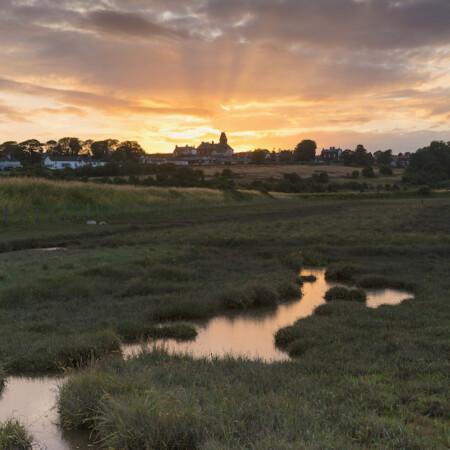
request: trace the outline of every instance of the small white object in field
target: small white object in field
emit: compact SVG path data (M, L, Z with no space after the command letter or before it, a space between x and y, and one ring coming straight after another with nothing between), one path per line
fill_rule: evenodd
M89 220L85 223L88 225L95 225L98 223L94 220Z
M98 225L107 225L107 222L103 221L101 221L101 223L100 221Z

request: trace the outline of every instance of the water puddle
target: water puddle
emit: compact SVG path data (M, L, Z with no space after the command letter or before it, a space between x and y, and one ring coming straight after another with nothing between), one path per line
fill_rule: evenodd
M186 352L196 357L220 357L226 355L237 357L241 356L268 361L289 360L288 355L274 347L274 334L279 328L292 324L299 318L305 317L313 313L315 307L325 302L323 298L326 291L337 283L328 283L324 277L325 269L303 270L302 275L314 275L318 279L314 282L305 282L302 288L303 296L300 300L280 305L275 309L247 312L232 316L220 316L198 325L199 333L194 342L178 342L174 340L163 340L151 341L146 344L150 348L155 344L162 344L171 352ZM89 433L85 431L65 431L58 424L58 416L56 408L57 388L63 377L43 377L39 378L9 377L6 386L0 394L0 422L12 417L22 422L34 437L34 449L69 450L95 448L89 441ZM394 305L411 296L409 293L390 289L382 290L366 290L368 298L367 303L368 307L376 307L382 304ZM137 354L143 345L124 345L122 349L125 358Z
M58 384L62 381L62 377L9 377L5 386L0 395L0 421L4 421L10 418L18 419L34 437L33 448L37 449L60 450L69 450L95 448L89 444L89 433L84 431L65 431L58 424L58 415L56 407L56 401Z
M253 359L262 359L266 361L278 361L291 359L286 353L276 348L274 344L274 335L277 330L293 323L298 319L311 315L316 307L325 303L324 296L327 289L340 284L325 281L325 269L310 269L302 271L302 275L313 275L317 278L315 282L306 282L302 287L303 296L299 300L279 305L276 309L247 312L232 316L221 316L213 318L206 324L198 324L198 335L194 341L186 342L179 342L172 339L154 340L145 344L150 348L156 345L164 345L169 352L187 353L197 357L222 357L226 355L237 357L241 356ZM367 307L376 307L382 304L394 305L411 296L408 292L389 289L375 290L367 290ZM143 348L141 344L128 344L121 347L125 357L130 357L138 353Z

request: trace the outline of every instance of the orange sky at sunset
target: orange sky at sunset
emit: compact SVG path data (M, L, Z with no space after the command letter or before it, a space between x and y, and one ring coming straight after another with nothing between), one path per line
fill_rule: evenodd
M0 141L36 138L42 141L69 136L97 139L110 138L138 140L147 152L171 152L176 144L198 144L203 140L217 140L221 131L226 131L231 145L237 151L258 148L293 148L301 139L314 139L320 148L333 145L353 149L361 142L369 150L413 151L433 140L450 140L450 0L442 0L116 0L0 0Z

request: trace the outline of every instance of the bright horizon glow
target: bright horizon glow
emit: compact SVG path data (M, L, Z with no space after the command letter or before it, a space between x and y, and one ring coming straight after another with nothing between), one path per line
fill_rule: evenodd
M394 153L416 150L434 140L450 140L450 2L443 0L366 1L340 0L334 6L324 0L284 0L276 4L263 0L184 1L100 0L93 5L89 0L71 1L3 0L0 15L0 142L35 138L44 141L70 136L88 139L137 140L148 153L171 153L176 145L198 145L203 141L218 141L220 132L226 131L231 146L238 152L257 148L292 149L303 139L315 139L319 148L331 146L354 149L360 142L370 151L392 149Z

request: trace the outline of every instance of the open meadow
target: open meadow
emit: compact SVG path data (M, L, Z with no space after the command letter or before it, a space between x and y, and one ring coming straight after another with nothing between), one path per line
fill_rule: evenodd
M266 180L272 178L282 178L285 173L294 173L305 179L311 178L313 174L318 174L325 171L329 176L330 182L344 183L349 181L351 174L354 170L359 170L361 179L362 167L353 167L337 165L285 164L287 165L252 165L242 165L228 166L234 174L235 180L238 185L242 182L248 183L254 180ZM377 177L372 179L364 179L365 182L372 185L400 182L404 171L402 168L392 168L394 174L390 176L384 176L375 169ZM220 173L224 168L224 166L205 166L200 168L205 172L206 177L212 177L218 172Z
M449 312L450 198L355 198L351 200L328 199L234 205L211 209L178 211L112 219L103 227L86 225L84 221L21 226L3 225L0 241L0 362L5 374L50 372L74 366L60 391L58 407L64 428L92 428L100 446L129 449L146 448L222 449L227 448L446 448L449 444ZM126 361L120 357L120 342L134 342L144 338L174 337L187 340L196 338L196 322L219 315L272 307L300 296L299 270L302 266L329 267L329 274L361 288L394 286L411 292L411 298L398 305L370 309L358 302L331 302L317 309L315 314L276 332L276 344L294 358L284 362L264 363L243 358L205 359L171 355L158 348Z

